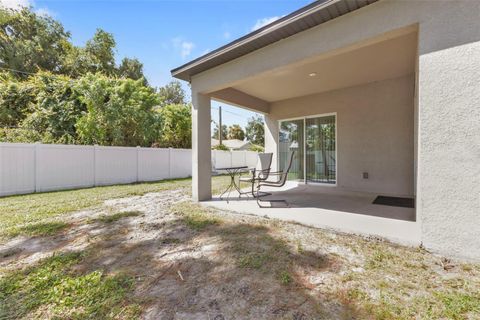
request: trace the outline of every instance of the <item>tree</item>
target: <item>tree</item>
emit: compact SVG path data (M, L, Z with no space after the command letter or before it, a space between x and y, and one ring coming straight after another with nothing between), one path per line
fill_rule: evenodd
M116 43L112 34L105 31L101 29L97 29L92 39L88 40L85 49L85 51L91 56L93 63L91 72L102 72L108 75L113 75L115 71L115 63L114 50Z
M7 68L24 72L32 73L42 70L47 70L58 74L62 68L62 62L65 55L69 43L70 33L64 30L63 26L52 18L48 16L39 16L28 8L23 8L20 10L8 9L0 7L0 66ZM26 78L28 75L21 73L15 73L16 76Z
M161 119L158 113L154 112L154 107L160 102L153 88L144 86L142 80L122 79L109 78L100 74L90 74L81 78L75 89L81 94L81 102L85 104L86 110L78 120L76 124L79 142L86 144L97 144L117 146L150 146L157 140L161 133Z
M80 95L72 83L70 78L63 76L53 76L48 72L40 72L36 76L29 79L29 83L35 87L36 93L34 100L29 108L29 112L25 118L20 124L20 128L23 129L22 136L32 141L41 141L47 143L65 143L63 144L77 143L76 124L82 113L86 111L85 105L80 100Z
M186 104L185 97L185 92L182 87L180 81L174 80L164 86L159 88L158 91L161 101L161 105L180 104Z
M245 133L241 127L237 124L233 124L235 125L231 125L228 129L228 133L227 138L230 139L235 139L243 141L245 138Z
M21 82L10 74L6 72L0 72L0 127L7 127L18 126L28 113L37 91L34 85L29 82L23 81Z
M130 58L126 57L127 58L123 58L117 72L120 77L133 79L134 80L138 80L144 78L143 69L143 65L138 59L134 58ZM145 84L147 84L146 81Z
M217 123L216 126L213 131L212 138L215 139L219 139L219 128ZM222 139L227 139L227 127L226 125L222 125Z
M184 148L191 148L191 106L187 105L172 104L163 107L158 110L162 120L161 135L158 144L161 147Z
M264 122L262 117L258 115L257 116L251 117L248 122L246 128L246 137L248 141L252 143L257 145L264 146Z
M29 73L35 73L39 71L46 71L56 74L67 75L74 78L81 77L89 72L94 73L99 72L112 76L117 75L135 80L141 79L143 75L143 66L138 59L124 58L118 68L115 64L115 49L116 43L112 34L101 29L97 29L92 39L88 40L85 47L75 46L70 40L70 33L64 30L63 25L51 17L36 14L31 8L13 9L7 9L0 6L0 67L16 70L10 72L17 77L27 78ZM183 103L184 94L181 103Z

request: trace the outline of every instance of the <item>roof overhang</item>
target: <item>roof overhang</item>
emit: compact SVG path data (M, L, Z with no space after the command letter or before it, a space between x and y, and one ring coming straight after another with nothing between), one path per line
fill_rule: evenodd
M247 54L298 33L314 27L361 8L379 0L318 0L294 12L219 48L170 71L172 76L181 80L190 81L192 76L233 60Z

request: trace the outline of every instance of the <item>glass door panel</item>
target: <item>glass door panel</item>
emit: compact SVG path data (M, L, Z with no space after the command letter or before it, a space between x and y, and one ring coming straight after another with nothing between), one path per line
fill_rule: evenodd
M295 154L291 169L289 173L288 180L304 180L304 118L299 120L284 121L280 123L279 142L279 170L283 170L288 165L289 157L292 151L295 151Z
M335 115L313 118L307 118L305 121L305 133L306 137L305 141L306 145L306 156L305 160L306 172L306 182L330 183L335 184L336 182L336 144Z

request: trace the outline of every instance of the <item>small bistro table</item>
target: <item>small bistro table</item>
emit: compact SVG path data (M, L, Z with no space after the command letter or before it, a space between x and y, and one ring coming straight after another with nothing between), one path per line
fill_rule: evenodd
M237 166L235 167L231 167L215 168L215 170L220 171L226 171L229 176L230 176L231 180L229 185L224 192L220 195L220 199L223 199L223 195L228 192L227 199L227 203L231 191L234 189L239 193L239 197L240 199L242 193L240 189L235 180L235 176L239 175L241 173L246 172L244 171L250 167L246 166Z

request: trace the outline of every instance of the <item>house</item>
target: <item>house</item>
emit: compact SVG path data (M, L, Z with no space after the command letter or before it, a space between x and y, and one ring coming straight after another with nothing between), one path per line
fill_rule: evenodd
M344 231L382 236L399 242L423 246L429 250L446 255L480 260L480 1L327 0L314 2L278 20L173 70L171 75L191 83L193 106L193 198L198 201L211 200L210 139L210 100L216 100L265 114L265 152L274 152L273 169L283 169L290 151L296 151L290 179L298 185L288 195L296 204L287 210L263 209L265 213L314 225L330 227ZM379 195L415 198L415 207L404 211L371 204L371 195Z
M222 144L232 151L235 150L249 150L252 145L250 142L236 139L224 139L226 140L222 140ZM211 147L214 147L219 145L219 140L215 139L211 139Z

